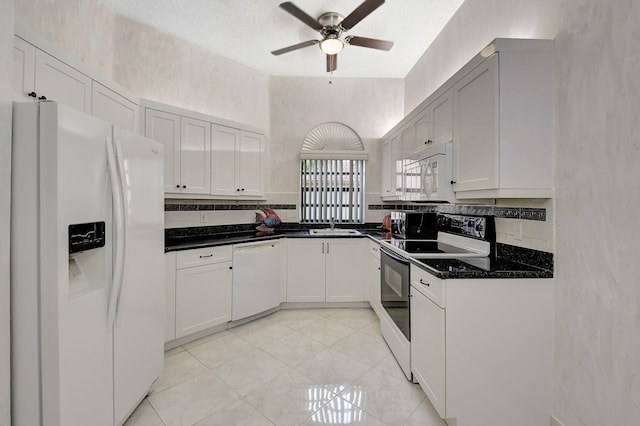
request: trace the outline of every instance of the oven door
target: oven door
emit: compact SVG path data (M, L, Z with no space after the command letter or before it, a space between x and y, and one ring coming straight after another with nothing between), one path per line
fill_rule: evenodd
M393 322L406 338L410 342L409 305L409 272L410 268L408 260L398 255L383 248L380 249L381 275L381 304Z

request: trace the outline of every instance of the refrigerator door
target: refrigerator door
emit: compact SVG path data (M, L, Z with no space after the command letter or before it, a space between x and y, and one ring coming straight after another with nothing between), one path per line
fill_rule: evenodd
M114 391L116 424L122 424L147 393L163 369L164 335L164 236L163 149L161 144L117 128L115 134L116 155L124 200L124 224L125 248L123 282L119 293L115 319L114 338Z
M113 406L112 335L107 326L107 306L111 288L112 231L111 204L106 157L106 141L112 137L112 125L53 102L15 106L13 168L21 176L13 176L12 225L12 363L13 425L113 425ZM104 223L105 236L104 244L69 255L69 225L97 223Z

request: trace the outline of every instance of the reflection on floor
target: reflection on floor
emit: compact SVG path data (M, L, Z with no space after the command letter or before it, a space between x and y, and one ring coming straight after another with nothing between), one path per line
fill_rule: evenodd
M303 309L297 310L282 310L258 320L199 340L167 352L165 356L165 369L152 394L143 401L125 425L129 426L210 425L408 425L445 426L418 385L407 381L380 334L378 318L371 309Z

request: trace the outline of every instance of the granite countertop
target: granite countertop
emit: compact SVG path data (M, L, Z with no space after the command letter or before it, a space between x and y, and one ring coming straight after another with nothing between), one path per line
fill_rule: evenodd
M240 229L218 230L219 232L207 232L206 227L200 228L186 228L165 231L165 252L186 250L225 245L247 243L265 241L282 238L353 238L372 237L376 239L382 239L385 235L381 230L368 228L358 229L361 234L341 235L311 235L308 229L295 229L279 228L275 229L273 233L265 233L259 232L254 229Z
M462 260L454 259L412 259L412 262L421 268L442 279L479 279L496 278L500 279L519 278L553 278L553 270L540 266L517 262L506 258L499 257L485 265L486 269L472 265Z
M296 224L288 224L275 229L273 233L262 233L257 231L254 225L236 225L165 229L165 252L178 251L225 245L248 243L284 238L371 238L378 240L389 238L389 235L373 224L356 225L348 228L356 228L361 234L335 235L310 235L309 230L315 227ZM411 262L441 279L510 278L553 278L553 254L497 243L497 258L488 265L489 258L482 258L485 262L483 269L460 260L452 259L418 259L410 258Z

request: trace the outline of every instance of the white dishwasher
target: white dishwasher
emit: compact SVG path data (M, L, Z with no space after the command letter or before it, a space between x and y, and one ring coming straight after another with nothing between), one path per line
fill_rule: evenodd
M232 312L231 317L232 321L243 319L278 306L280 302L280 291L284 278L284 261L283 242L278 240L234 245L233 254Z

